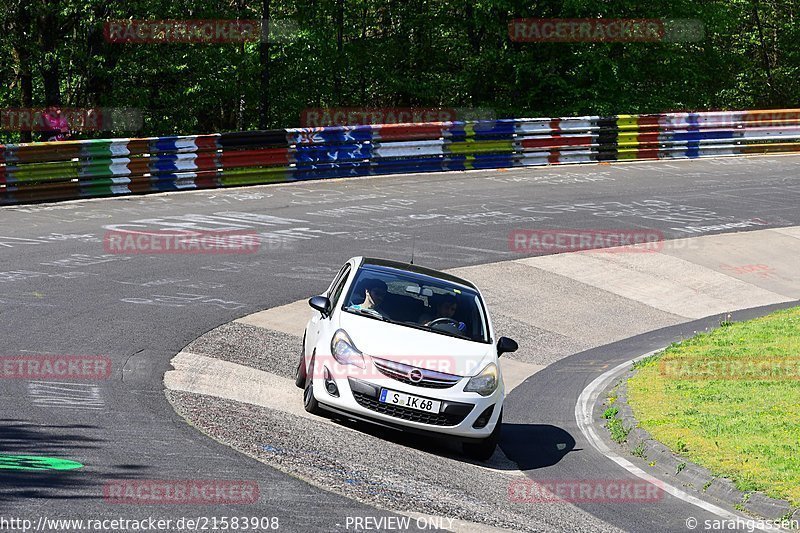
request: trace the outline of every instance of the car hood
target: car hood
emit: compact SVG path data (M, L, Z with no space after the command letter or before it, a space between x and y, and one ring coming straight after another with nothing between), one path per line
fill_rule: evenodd
M489 362L496 362L496 349L494 345L465 340L441 334L390 323L345 312L341 312L338 326L345 330L359 351L371 357L384 359L441 372L463 376L473 376L480 372Z

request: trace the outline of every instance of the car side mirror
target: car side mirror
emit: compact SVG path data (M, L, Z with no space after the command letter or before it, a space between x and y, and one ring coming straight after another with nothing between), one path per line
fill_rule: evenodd
M323 296L314 296L308 300L309 305L314 309L318 311L325 317L329 315L331 310L331 302L327 297Z
M504 353L517 351L518 345L516 341L507 337L499 337L497 344L497 349L498 357Z

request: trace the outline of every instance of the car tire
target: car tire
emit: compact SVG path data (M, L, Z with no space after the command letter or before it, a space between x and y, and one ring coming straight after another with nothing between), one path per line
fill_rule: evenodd
M295 383L298 388L303 389L305 388L306 377L305 354L305 342L306 336L304 332L301 348L300 360L298 366L296 370L296 374Z
M485 461L492 457L495 451L500 439L502 424L502 410L493 431L488 437L480 441L466 442L462 443L462 450L465 456L478 461Z
M314 395L313 388L313 374L314 356L312 356L311 363L312 367L311 377L306 376L304 391L304 408L308 413L320 416L323 415L323 411L320 407Z

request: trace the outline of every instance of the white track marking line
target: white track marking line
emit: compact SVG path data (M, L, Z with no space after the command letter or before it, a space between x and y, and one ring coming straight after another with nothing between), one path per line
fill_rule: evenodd
M592 418L593 408L600 395L612 380L631 366L634 362L662 351L663 348L647 353L625 362L607 371L595 379L583 390L576 403L575 416L577 424L584 436L595 449L634 475L658 487L675 497L728 520L745 520L747 524L752 524L754 528L764 531L774 531L778 528L767 528L760 523L758 519L753 519L734 513L696 497L647 473L609 448L596 432L594 426Z

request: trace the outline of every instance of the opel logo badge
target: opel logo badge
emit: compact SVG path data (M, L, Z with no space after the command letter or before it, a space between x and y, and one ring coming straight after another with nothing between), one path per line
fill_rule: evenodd
M408 373L408 377L411 382L415 383L419 383L423 379L423 375L421 371L418 369L413 369Z

